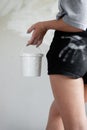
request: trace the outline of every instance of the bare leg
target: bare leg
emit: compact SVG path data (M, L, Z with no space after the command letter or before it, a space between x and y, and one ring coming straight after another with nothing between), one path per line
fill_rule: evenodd
M57 105L55 100L54 100L50 108L48 120L46 130L64 130L64 128L61 116L58 110L58 106L55 105Z
M84 88L83 84L82 79L78 79L78 80L71 79L67 77L58 75L59 76L50 76L51 83L54 95L56 102L59 107L58 109L60 110L58 110L60 114L61 115L57 114L58 116L59 117L55 116L56 118L60 117L60 118L59 122L60 121L61 126L59 130L62 130L63 128L62 120L61 119L63 119L63 122L66 130L85 130L87 129L86 122L86 118L84 106L84 91L83 87ZM55 128L57 129L52 129L54 130L59 129ZM57 123L58 125L58 121L57 119ZM59 124L58 126L60 126ZM50 130L52 130L51 128ZM62 115L62 118L61 117Z
M60 114L57 106L56 105L56 101L54 100L50 108L48 120L46 130L64 130L63 122ZM85 86L84 89L84 99L86 103L87 101L87 84L83 85Z
M84 94L85 102L87 102L87 84L83 85L85 86L84 89Z

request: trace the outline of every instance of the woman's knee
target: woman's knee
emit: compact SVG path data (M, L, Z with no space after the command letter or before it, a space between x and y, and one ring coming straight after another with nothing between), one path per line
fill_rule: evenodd
M54 100L51 105L49 113L49 118L52 119L57 118L61 118L61 116L59 110L58 105L55 100Z
M55 117L61 116L60 115L60 114L58 106L56 103L56 101L54 100L51 105L50 110L50 116Z

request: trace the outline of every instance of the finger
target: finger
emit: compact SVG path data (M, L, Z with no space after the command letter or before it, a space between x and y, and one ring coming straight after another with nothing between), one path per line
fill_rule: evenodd
M29 46L31 44L27 43L26 46Z
M30 39L32 40L29 40L27 46L29 45L33 45L34 43L34 39Z
M28 46L29 45L34 43L36 38L35 35L35 31L34 31L31 38L28 42Z
M31 40L29 40L26 46L32 45L34 43L34 39L32 37Z
M38 41L38 44L35 46L38 47L41 45L42 41L43 40Z
M27 47L29 45L36 45L38 41L38 40L33 37L28 41Z
M27 33L29 33L33 31L34 30L34 26L31 26L27 31Z
M27 46L32 45L36 45L38 43L34 42L33 43L33 44L28 43L28 44L25 45Z
M30 41L26 46L32 45L37 45L35 46L38 47L39 47L42 42L42 40L38 41L39 40L35 40L34 39L33 44L30 44Z

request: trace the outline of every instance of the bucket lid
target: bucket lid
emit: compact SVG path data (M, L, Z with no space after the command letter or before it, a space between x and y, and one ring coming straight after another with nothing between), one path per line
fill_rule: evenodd
M37 56L35 57L39 56L42 57L44 55L41 53L24 53L19 56L29 57L27 56L31 57L29 56L34 57Z

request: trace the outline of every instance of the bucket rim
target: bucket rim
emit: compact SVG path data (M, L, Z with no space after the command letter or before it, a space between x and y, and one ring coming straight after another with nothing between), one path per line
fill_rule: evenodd
M45 55L42 53L24 53L19 56L24 57L29 57L27 56L31 57L29 56L33 57L37 57L38 56L43 57Z

